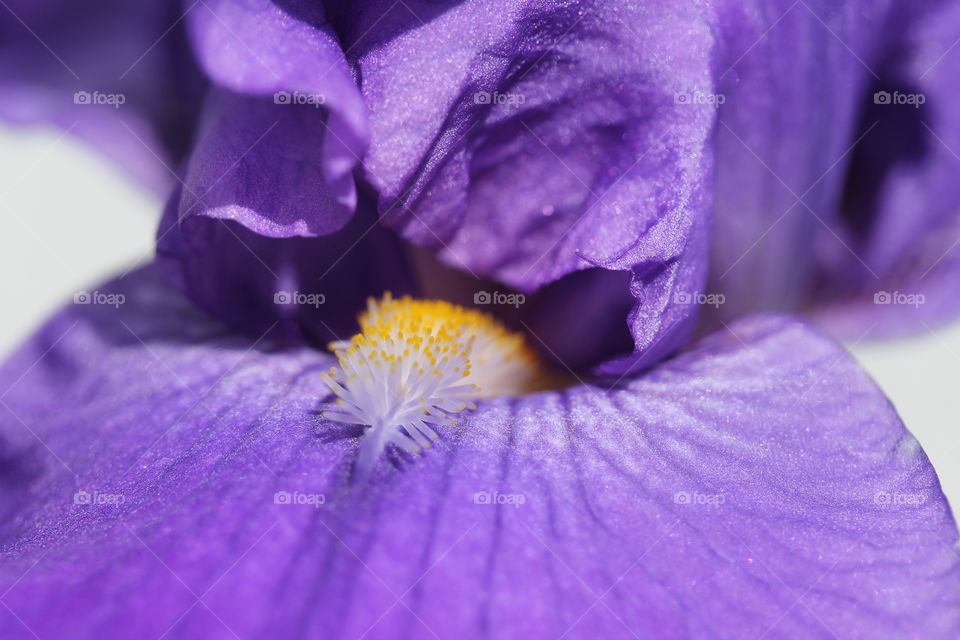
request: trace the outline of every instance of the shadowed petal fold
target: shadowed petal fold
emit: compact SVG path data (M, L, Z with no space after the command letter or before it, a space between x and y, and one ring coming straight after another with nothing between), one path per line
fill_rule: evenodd
M726 100L720 109L715 141L716 155L715 229L711 289L724 292L728 299L721 312L728 318L759 309L794 309L806 300L815 270L817 241L831 230L839 214L839 204L854 142L859 108L872 78L869 67L883 41L875 35L889 11L881 1L872 3L777 0L773 2L721 2L717 8L721 57L717 60L718 85ZM850 250L831 236L836 251Z
M853 260L849 253L827 253L818 285L831 305L819 316L834 329L857 337L868 329L874 337L927 329L955 318L960 307L956 293L960 284L960 182L955 178L960 165L960 121L956 107L960 97L960 50L955 46L960 38L960 6L955 1L904 6L888 26L889 37L860 116L860 130L873 129L854 152L844 199L840 232L863 261Z
M685 638L956 637L960 603L956 529L931 466L881 393L841 349L791 317L755 317L741 321L641 377L622 382L614 391L591 385L484 403L420 458L385 457L368 485L350 487L350 462L356 451L355 430L327 422L316 411L326 395L318 374L332 358L312 350L278 350L237 337L197 314L149 268L99 291L127 296L120 307L87 305L62 312L4 365L0 491L3 497L0 631L4 637L167 638L410 638L455 637Z
M209 93L194 149L186 165L182 187L171 199L158 235L158 257L178 288L228 325L261 336L265 333L301 338L320 344L355 331L355 315L368 295L410 291L399 243L366 213L357 213L357 193L352 171L367 143L366 114L362 99L319 3L250 1L210 1L189 14L191 38L202 67L218 86Z
M229 218L199 216L177 219L177 206L186 201L179 188L169 202L160 224L157 240L157 264L176 287L200 307L233 328L262 339L268 333L274 338L323 345L330 340L347 337L357 330L356 315L365 307L367 296L381 296L386 290L401 294L413 292L414 283L406 265L400 239L378 223L368 196L342 230L318 237L275 238L259 234Z

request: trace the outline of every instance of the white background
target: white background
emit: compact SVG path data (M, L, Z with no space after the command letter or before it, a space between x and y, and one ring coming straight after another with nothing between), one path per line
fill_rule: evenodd
M51 129L15 129L0 126L0 291L3 303L0 315L0 358L4 357L44 319L77 292L92 289L101 281L152 258L154 233L161 205L159 197L136 187L110 163L76 140ZM906 340L850 345L854 354L884 390L932 460L952 505L960 505L960 469L952 462L960 452L960 375L960 323Z

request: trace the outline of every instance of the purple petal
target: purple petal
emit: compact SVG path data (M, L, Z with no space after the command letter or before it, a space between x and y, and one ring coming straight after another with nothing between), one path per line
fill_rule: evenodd
M821 1L796 3L780 2L724 3L719 34L723 56L718 65L720 88L726 99L720 111L716 137L716 178L713 288L723 291L727 298L724 310L729 318L757 309L796 308L808 293L816 258L816 241L836 219L860 109L872 78L870 70L884 13L878 7L863 12L857 3Z
M862 336L865 328L884 333L950 318L957 310L955 291L959 258L955 255L960 194L955 177L960 149L960 119L956 114L958 53L954 46L960 36L960 14L955 3L885 3L783 2L725 3L720 27L719 89L725 96L716 133L716 172L714 262L709 288L726 294L722 315L732 318L753 310L821 307L818 317L844 333ZM922 294L927 302L917 310L901 305L872 305L875 293Z
M356 332L356 316L365 306L367 297L390 291L400 294L412 292L414 284L406 266L400 239L378 224L371 204L365 201L343 230L316 238L274 238L258 234L231 220L197 216L179 222L174 210L182 201L177 190L169 202L158 230L157 255L159 266L179 290L201 307L231 327L258 337L266 335L297 341L302 339L320 345Z
M291 131L273 157L283 159L279 170L266 158L254 158L249 162L262 177L253 188L264 188L265 195L274 191L262 185L274 177L284 183L283 162L305 164L304 170L320 172L343 206L350 208L356 203L352 172L366 147L368 137L365 107L336 38L328 24L321 3L294 0L277 3L267 0L211 0L189 13L190 34L201 65L215 83L236 92L256 96L270 96L270 101L280 107L268 118L279 119L284 112L300 111L299 138ZM309 208L300 214L306 219L306 226L287 227L282 215L279 221L272 207L259 203L264 207L249 214L264 217L263 223L279 224L280 228L262 227L240 220L255 231L276 237L322 234L326 217ZM228 132L220 132L227 140L226 145L232 144ZM308 177L300 175L305 185L309 185ZM311 221L314 214L321 223Z
M960 273L960 184L955 177L960 166L960 118L957 113L960 54L955 45L960 37L960 6L953 2L934 7L927 7L890 28L897 37L879 66L870 101L861 118L861 128L874 127L853 155L847 194L844 201L844 234L860 259L853 259L850 253L830 253L824 269L832 278L825 287L834 304L820 316L833 328L857 336L868 328L875 335L921 330L956 318L960 305L956 294Z
M592 386L486 402L435 448L416 459L385 458L370 485L349 487L349 463L356 448L355 432L322 420L315 410L325 394L318 374L330 357L310 350L276 351L232 336L198 315L149 269L101 290L126 296L124 304L75 307L58 316L4 366L2 476L3 604L0 622L3 637L127 638L311 638L532 637L795 638L956 637L960 621L957 532L931 466L875 386L840 348L790 318L758 317L741 322L655 370L612 391Z
M94 146L132 176L162 194L172 183L166 165L177 164L189 139L204 84L189 53L176 3L153 0L132 3L121 0L7 0L0 8L0 117L22 125L54 124Z
M356 204L356 192L352 176L331 181L325 168L324 143L331 133L326 123L329 112L311 105L275 104L262 98L248 97L217 89L209 94L195 145L187 165L178 218L185 223L195 217L233 220L260 235L275 238L326 235L343 227L352 215Z
M271 100L215 89L209 94L196 143L186 167L183 182L168 204L158 237L158 254L180 290L229 325L259 335L270 332L325 341L354 332L355 318L368 295L380 296L386 289L399 293L411 291L398 236L379 226L368 202L357 211L357 198L352 174L337 182L329 182L324 146L331 133L328 123L333 113L312 104L274 104ZM311 296L307 304L287 304L286 297Z
M642 3L614 2L603 8L519 0L494 4L470 1L442 6L424 1L396 5L384 0L332 13L370 109L372 143L364 164L365 174L381 193L381 219L415 243L438 251L446 261L528 292L577 270L599 267L630 272L637 305L628 322L637 346L637 355L608 365L605 370L617 371L645 364L676 348L688 330L693 308L674 303L675 294L699 291L703 283L711 162L708 140L716 113L713 105L684 102L682 96L712 93L711 56L713 37L706 17L690 6L667 2Z

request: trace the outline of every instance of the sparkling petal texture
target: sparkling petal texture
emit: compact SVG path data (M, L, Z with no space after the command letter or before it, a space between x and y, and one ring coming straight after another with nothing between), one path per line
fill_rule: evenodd
M269 160L254 156L249 163L257 166L246 174L255 201L248 204L248 216L239 220L257 233L275 237L322 234L329 218L321 209L329 204L322 201L300 212L287 198L308 196L311 192L291 194L284 187L294 172L286 167L292 164L300 166L298 178L304 188L313 180L308 172L320 172L336 198L347 210L355 204L355 190L352 172L367 144L366 110L336 38L328 24L321 3L302 0L209 0L188 13L191 38L200 64L216 84L242 94L266 97L266 102L276 107L268 118L282 121L288 112L301 111L298 131L306 138L284 135L282 142L264 147L273 151ZM221 144L236 144L227 130L214 134L225 139ZM269 199L280 197L279 204L269 205ZM292 224L292 216L300 216L299 224ZM302 115L313 110L313 119Z
M790 317L747 318L658 368L611 391L591 386L486 402L423 457L384 459L368 485L347 484L356 432L324 421L317 412L328 355L305 349L280 351L239 338L200 316L150 269L99 290L127 295L125 304L76 306L57 316L3 367L0 538L3 542L1 636L92 638L341 638L504 637L813 638L954 638L960 630L956 529L929 462L875 386L840 348Z
M303 104L275 104L270 100L239 95L225 90L214 90L208 97L195 144L187 164L178 212L181 222L186 223L192 218L231 219L263 236L279 238L295 236L305 237L329 234L343 227L353 214L357 201L352 175L347 175L348 186L328 181L324 145L331 132L325 123L329 114L323 109Z
M253 1L204 3L187 14L194 47L203 67L217 85L209 94L194 147L184 170L183 184L170 201L158 237L158 256L179 289L226 323L260 336L266 332L323 342L355 331L355 316L366 298L389 289L400 293L410 291L397 238L377 227L365 208L357 214L358 196L352 172L366 144L366 111L343 55L317 4L301 2L276 3ZM285 293L324 297L322 303L290 304L282 301Z
M415 243L438 250L445 260L527 292L574 271L597 266L632 273L631 293L639 300L628 320L638 354L607 365L605 371L618 371L648 363L675 348L686 334L695 307L674 302L676 294L700 291L705 274L711 159L709 140L716 111L713 105L684 101L682 97L712 92L711 57L713 38L707 17L696 7L670 2L561 3L523 0L495 3L469 1L443 6L424 1L396 4L384 0L332 9L331 18L355 68L370 112L371 146L364 163L364 174L381 193L381 219Z
M196 108L205 84L187 48L177 4L160 0L143 0L133 3L122 0L6 0L0 10L0 119L24 125L53 124L89 143L139 182L163 194L173 181L166 165L175 165L185 150L195 118Z
M53 123L96 145L143 182L165 190L189 140L203 83L194 67L198 64L221 89L212 100L189 172L190 192L181 212L233 220L269 237L322 235L344 226L357 198L353 171L370 141L364 97L373 111L373 142L364 173L382 192L383 219L414 241L438 250L447 261L528 291L565 274L594 266L628 272L638 303L628 319L638 353L604 368L612 372L649 364L681 343L694 308L674 300L702 288L707 208L715 201L712 289L726 294L721 314L729 318L753 310L827 306L819 318L858 335L865 325L882 334L944 321L957 315L959 193L953 178L960 154L956 98L960 15L957 2L722 1L702 8L670 3L464 2L309 2L301 0L211 0L199 3L121 2L114 0L8 0L0 30L0 117L19 123ZM923 305L872 305L877 291L924 295ZM876 92L923 97L923 105L877 104ZM123 97L123 105L76 103L74 93ZM288 93L291 104L275 104L277 91ZM619 295L597 309L620 308ZM699 100L723 98L719 110Z

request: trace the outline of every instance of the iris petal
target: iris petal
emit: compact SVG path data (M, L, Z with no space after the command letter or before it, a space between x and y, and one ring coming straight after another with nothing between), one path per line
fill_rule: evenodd
M960 148L960 126L955 105L959 13L955 3L851 3L782 1L755 3L728 2L718 6L718 88L726 96L716 131L715 231L710 289L727 296L719 315L731 318L755 310L820 308L820 319L847 336L863 337L865 331L892 333L950 319L956 312L958 201L960 197L955 176ZM875 293L923 294L923 304L874 304Z
M285 136L283 146L270 157L297 160L323 175L337 200L349 211L355 203L355 190L352 172L367 144L366 111L336 37L329 26L321 3L292 0L273 2L269 0L211 0L187 12L191 37L198 60L215 84L241 94L266 97L266 102L277 106L271 119L280 120L289 112L314 113L315 118L302 120L299 129L303 134L316 136L318 141ZM275 237L323 234L323 229L312 227L310 217L316 211L308 208L301 212L308 224L303 228L283 228L273 209L259 199L250 212L263 217L262 224L244 222L254 231ZM283 178L283 162L277 167L269 161L261 161L247 178L256 181L251 190L262 188L261 199L271 193L270 178ZM230 144L230 133L223 132L225 144ZM317 217L322 223L328 219L322 213ZM271 222L280 224L282 229L270 227ZM325 204L321 202L313 206L318 210ZM262 173L262 182L253 176ZM307 179L301 175L301 186ZM314 162L304 162L309 156Z
M385 291L408 293L413 290L412 276L407 269L399 238L378 224L368 198L363 199L358 210L341 231L318 237L273 238L258 234L229 218L221 219L199 215L181 221L176 214L180 203L188 201L177 190L168 204L158 230L157 257L159 266L179 290L202 308L231 327L258 338L266 334L292 342L309 342L323 346L330 340L348 337L357 330L356 316L365 306L367 297L380 295Z
M860 336L868 329L874 337L927 329L955 318L959 308L956 294L960 273L960 188L955 177L960 161L960 121L955 110L960 54L954 45L960 36L960 8L954 3L901 8L906 15L888 27L891 34L862 110L860 129L874 128L852 156L840 232L862 261L852 258L849 252L830 254L822 268L821 283L831 295L820 318L845 335Z
M323 109L304 104L277 104L265 99L240 95L222 89L212 91L207 100L195 144L187 163L178 210L179 221L186 224L192 219L230 219L263 236L276 238L326 235L341 229L352 217L356 204L356 192L352 176L347 173L346 182L329 180L324 145L330 135L327 123L330 114Z
M613 390L591 386L485 402L426 455L385 459L367 485L349 485L349 465L356 448L355 428L326 422L316 411L329 356L307 349L276 351L270 342L252 343L197 314L149 268L100 290L127 296L122 306L76 306L60 314L4 366L2 477L3 604L0 622L3 637L121 638L159 636L174 638L447 637L787 637L955 637L960 626L955 526L930 464L876 387L840 348L790 317L763 316L744 319L641 377L621 381Z
M446 261L528 292L572 272L594 267L630 272L630 292L639 300L628 320L638 354L607 365L605 371L621 371L653 361L677 347L687 333L695 307L677 303L676 296L700 291L704 278L712 157L708 142L716 111L713 105L683 99L687 96L712 94L711 53L714 41L708 16L695 7L664 2L575 5L522 0L503 3L464 2L440 6L433 2L344 4L330 12L370 108L371 147L364 162L365 175L379 191L381 219L413 242L437 250Z

